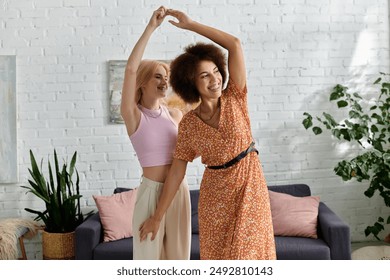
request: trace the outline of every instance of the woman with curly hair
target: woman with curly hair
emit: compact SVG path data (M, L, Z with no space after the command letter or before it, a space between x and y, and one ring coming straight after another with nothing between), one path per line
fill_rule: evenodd
M133 259L189 259L190 253L191 224L189 190L184 176L179 184L177 193L172 198L172 202L160 224L160 230L155 240L145 240L141 241L138 230L141 223L154 212L161 192L162 187L172 163L178 132L178 125L182 117L181 110L165 107L162 102L166 95L168 84L169 67L165 64L155 60L141 60L148 41L153 32L163 21L166 16L166 8L162 6L154 12L143 33L135 45L128 59L125 74L122 92L121 109L121 114L124 120L128 134L142 168L143 173L137 195L133 218Z
M153 215L141 225L141 239L146 238L146 234L152 231L152 239L158 230L160 222L186 171L187 164L199 155L206 166L200 187L199 208L199 231L201 259L276 259L276 254L271 212L267 186L252 138L247 102L246 72L241 44L238 38L217 29L204 25L192 20L182 12L168 9L166 13L178 21L169 20L171 24L183 29L189 30L206 37L228 51L226 72L226 60L223 51L213 44L200 43L188 46L185 51L171 62L171 86L186 102L195 103L200 101L199 105L185 115L179 125L179 132L172 167L165 182L157 208Z

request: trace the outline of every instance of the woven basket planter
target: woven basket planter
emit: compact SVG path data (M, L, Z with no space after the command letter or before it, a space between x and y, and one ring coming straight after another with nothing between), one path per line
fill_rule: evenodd
M65 233L50 233L43 230L42 237L43 259L46 260L68 260L75 259L75 232Z

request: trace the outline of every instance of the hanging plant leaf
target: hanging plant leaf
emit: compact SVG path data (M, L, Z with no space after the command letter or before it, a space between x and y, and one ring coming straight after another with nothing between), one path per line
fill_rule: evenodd
M332 101L336 100L340 98L339 92L335 91L331 93L330 98L329 100Z
M322 133L322 129L319 127L313 127L313 129L312 129L315 135L321 134Z
M343 100L339 101L338 100L337 104L339 108L340 108L348 106L348 102L347 102Z
M377 84L381 82L380 81L383 79L380 77L378 78L377 79L373 84Z
M307 117L304 119L302 123L306 129L310 128L312 125L312 117L309 113L305 112L302 114Z

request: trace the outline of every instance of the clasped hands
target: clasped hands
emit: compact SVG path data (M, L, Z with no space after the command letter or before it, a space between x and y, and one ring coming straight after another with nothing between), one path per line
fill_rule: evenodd
M170 23L175 26L184 29L186 29L188 26L192 21L186 14L180 11L171 9L166 9L163 5L156 10L154 12L151 19L150 20L150 24L151 24L156 27L160 25L166 16L171 16L177 19L177 21L171 20L169 20Z

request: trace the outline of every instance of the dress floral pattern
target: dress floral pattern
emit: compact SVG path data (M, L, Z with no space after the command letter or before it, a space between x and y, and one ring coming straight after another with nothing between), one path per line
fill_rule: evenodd
M260 162L257 154L253 151L238 163L228 168L215 170L206 168L203 177L200 188L199 207L199 227L201 259L225 260L234 259L242 259L259 260L276 259L276 255L272 221L268 191ZM253 140L252 138L247 103L247 89L239 90L232 80L229 80L227 87L222 93L220 119L218 128L213 128L202 121L193 110L188 112L183 118L179 126L178 140L174 156L175 158L191 162L199 154L203 164L212 166L226 163L248 147Z

